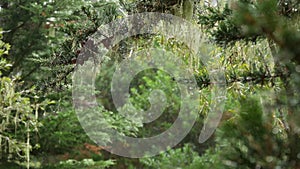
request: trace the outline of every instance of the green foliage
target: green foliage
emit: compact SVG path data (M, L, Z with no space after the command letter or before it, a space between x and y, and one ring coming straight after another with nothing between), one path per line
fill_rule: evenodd
M300 141L299 130L300 126L299 103L300 68L299 27L299 2L295 0L269 0L261 1L247 0L231 1L227 4L220 3L214 8L202 2L190 1L145 0L141 1L98 1L68 0L54 1L42 0L37 2L32 0L24 1L2 0L0 12L1 25L4 29L4 43L0 34L0 117L1 121L0 134L0 153L2 161L17 163L28 168L33 162L33 155L45 157L52 155L71 153L84 153L77 148L91 141L84 132L71 105L70 92L66 89L70 87L70 75L77 64L83 64L86 58L77 58L88 37L97 31L98 27L120 16L118 10L123 14L148 11L171 13L190 19L193 14L198 16L196 21L211 38L217 45L210 55L224 68L227 88L227 99L222 121L216 134L204 145L199 145L197 142L203 119L209 111L211 102L211 90L213 85L209 78L208 71L197 56L192 55L186 45L160 35L142 35L126 39L112 48L108 60L104 60L96 84L98 102L102 105L90 111L101 113L107 123L102 120L90 121L96 116L88 114L82 117L93 125L113 128L124 135L136 137L154 135L166 130L176 118L181 105L178 87L170 75L164 71L153 69L142 71L131 81L130 100L137 110L146 110L150 108L149 96L154 89L162 89L165 94L168 106L156 121L146 125L141 123L141 119L127 119L117 112L112 100L109 87L116 64L134 53L153 47L165 50L184 61L195 76L200 88L200 104L203 108L195 127L187 137L174 149L155 157L140 159L143 168L168 168L203 169L218 168L299 168ZM59 164L49 165L44 168L111 168L115 161L101 161L102 157L79 161L73 160L63 161ZM116 157L116 163L125 163L133 169L137 163ZM105 142L110 142L110 135L94 132ZM121 109L135 114L132 107L126 105ZM47 106L54 103L48 100L56 100L55 105ZM190 5L183 2L196 2ZM187 142L194 145L182 145ZM105 160L112 157L105 155ZM5 163L5 168L11 167ZM267 96L260 96L264 92Z
M140 161L143 165L143 168L148 169L156 168L159 169L170 169L174 168L179 169L209 169L213 168L220 169L227 168L222 162L221 156L219 151L215 151L210 149L206 150L205 154L201 155L201 156L192 148L196 148L186 143L183 147L170 150L156 157L148 158L141 159Z
M159 169L170 169L172 168L185 169L189 168L189 166L198 156L198 155L193 149L191 145L186 144L184 147L176 149L169 150L168 152L163 153L160 155L156 157L150 158L141 159L142 164L144 164L144 168L147 169L149 168L150 169L154 168Z
M257 167L268 168L291 168L294 166L293 155L289 151L288 144L290 138L287 138L287 134L283 126L275 122L279 119L274 118L275 116L268 110L264 112L259 97L248 97L250 98L240 100L241 105L239 110L240 112L236 118L225 122L218 132L217 142L219 146L216 150L220 153L219 157L225 167L247 168L253 168ZM298 146L292 145L295 149Z
M8 62L5 56L7 56L9 51L11 47L9 44L2 41L3 38L2 33L2 28L0 28L0 33L1 31L0 36L0 78L2 75L2 71L6 71L13 65L9 63Z
M28 88L35 85L41 90L46 91L52 88L59 90L63 88L67 88L70 80L68 76L74 68L80 49L84 44L88 36L96 32L99 26L110 21L117 16L116 5L105 1L99 1L95 2L78 0L78 1L71 0L53 1L44 0L37 2L32 0L22 2L9 0L5 0L0 4L3 4L0 13L1 21L1 25L5 31L4 40L12 45L11 57L9 59L13 66L9 71L3 72L7 75L17 73L21 74L21 79L24 80L24 85Z
M9 77L5 76L0 76L0 117L1 121L0 134L0 148L1 160L5 162L11 161L15 162L26 161L27 168L29 168L30 157L30 153L37 145L32 145L32 140L36 135L41 124L39 121L39 112L44 110L45 107L52 103L48 100L46 100L39 102L39 98L35 93L33 88L28 90L19 90L18 87L21 83L18 76ZM4 53L7 56L10 45L6 44L0 39L0 45L1 51L0 58L1 62L0 66L0 75L2 70L7 70L11 66L4 57Z
M160 98L160 94L154 97L162 102L164 101L159 99L165 99L166 105L167 107L163 110L161 110L162 115L152 123L148 125L143 127L141 133L142 136L150 136L156 133L160 133L170 126L176 118L180 109L180 91L176 83L172 79L172 77L165 72L158 70L146 70L145 73L142 73L135 78L142 80L134 80L136 84L132 84L131 91L131 101L134 106L139 110L145 111L151 108L149 107L158 105L158 103L153 102L153 105L150 105L149 98L152 91L157 90L162 90L167 98ZM160 110L156 110L156 111L160 111ZM155 106L154 109L155 110Z
M114 165L114 161L110 160L102 161L95 161L92 159L85 159L81 161L74 160L70 159L70 160L60 162L59 164L53 166L53 165L43 167L43 169L76 169L80 168L89 169L104 169Z
M40 122L44 125L40 129L39 134L40 132L40 137L38 141L40 145L39 152L46 152L54 154L62 154L68 152L72 152L72 150L81 145L87 142L90 142L89 138L83 133L85 133L80 124L74 111L69 110L59 112L55 115L51 115L43 118Z
M299 140L299 127L292 119L298 119L299 106L290 102L299 103L299 88L294 86L299 86L299 72L295 68L299 66L299 48L295 49L295 44L299 44L299 6L298 1L283 1L269 0L267 1L237 1L229 3L224 8L220 8L208 9L204 15L200 14L200 24L207 24L208 31L216 43L224 45L237 45L236 41L243 42L253 41L258 45L262 45L261 41L256 38L266 39L267 45L270 49L270 51L263 50L257 53L249 54L245 57L235 56L233 47L229 52L233 54L226 54L227 58L223 61L231 62L226 67L229 74L232 69L235 76L229 75L230 79L239 79L236 75L245 75L246 79L235 85L230 86L230 92L236 93L238 96L249 97L249 93L261 93L262 91L258 90L255 80L248 81L247 79L259 79L263 77L262 85L266 91L270 92L274 90L276 94L271 105L263 112L258 103L258 99L239 99L240 109L238 115L227 121L221 131L221 137L216 139L221 148L222 155L229 166L241 168L253 168L257 167L268 168L274 168L277 166L283 168L294 168L299 166L296 157L299 152L294 140ZM232 62L232 59L244 59L240 62L245 63L245 59L250 59L254 56L260 56L253 59L254 63L238 66L241 64ZM266 62L261 54L268 55L274 57L274 69L270 62ZM246 52L245 45L236 52L241 53ZM248 88L244 94L235 92ZM241 89L233 91L232 88ZM252 83L245 85L247 81ZM265 83L266 77L269 82ZM264 47L260 46L258 51ZM244 69L245 71L239 72Z
M214 147L215 150L209 149L206 150L205 153L200 156L195 156L191 164L186 167L188 169L200 169L198 168L205 169L212 169L210 168L219 169L225 169L229 167L223 165L223 163L221 159L222 155L221 157L219 150L218 152L218 147Z
M198 22L204 29L207 33L211 35L212 40L216 43L223 46L226 46L240 40L251 41L255 41L259 37L256 34L246 35L243 32L243 30L240 25L236 24L235 21L232 16L232 8L231 10L227 3L227 5L223 8L208 7L204 6L205 7L201 8L201 12L198 15Z

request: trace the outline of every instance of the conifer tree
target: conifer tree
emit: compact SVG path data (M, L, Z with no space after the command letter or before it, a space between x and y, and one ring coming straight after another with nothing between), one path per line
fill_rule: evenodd
M267 40L270 49L275 62L274 72L278 75L277 78L281 85L280 89L272 87L271 89L277 94L270 100L265 97L243 98L240 101L239 113L232 119L226 122L224 126L219 130L217 140L221 153L220 160L223 160L223 167L250 168L299 168L300 164L299 162L300 148L298 143L300 142L299 123L300 99L299 95L300 77L300 58L299 47L300 43L299 20L299 1L288 0L284 1L271 0L261 1L242 0L238 1L233 1L217 8L208 7L205 14L199 14L199 23L205 26L210 34L214 42L224 47L231 47L240 42L253 43L259 43L263 40ZM262 99L268 104L260 104Z

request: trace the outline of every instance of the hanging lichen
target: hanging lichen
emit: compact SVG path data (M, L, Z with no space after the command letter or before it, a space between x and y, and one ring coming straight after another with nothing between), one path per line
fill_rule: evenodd
M183 10L182 14L183 14L182 16L184 19L191 20L193 15L193 12L194 4L193 0L183 0L183 5L182 10Z

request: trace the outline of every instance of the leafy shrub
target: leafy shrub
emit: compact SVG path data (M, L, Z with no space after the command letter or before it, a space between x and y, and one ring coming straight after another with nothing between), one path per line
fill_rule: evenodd
M147 169L154 169L152 168L159 169L174 169L174 168L178 169L189 168L190 164L199 157L198 155L193 149L191 145L186 144L184 147L176 149L172 149L156 157L148 158L144 158L139 161L144 164L144 168Z
M49 165L42 168L45 169L76 169L80 168L85 169L104 169L113 165L114 165L114 161L110 160L104 161L95 161L92 159L85 159L81 161L74 160L70 159L70 160L60 162L59 164L53 165Z
M69 110L69 111L60 112L55 115L50 115L41 120L43 126L40 131L40 133L43 133L40 137L39 141L41 146L40 151L50 152L52 153L61 154L67 152L71 152L75 147L79 145L83 145L85 142L89 142L89 139L82 128L80 124L74 111L73 110Z
M40 101L39 98L35 92L34 87L26 90L20 90L19 87L22 84L19 80L19 76L11 76L13 77L1 76L3 71L8 70L12 65L6 59L4 55L8 55L8 51L10 46L2 41L2 35L0 35L0 117L1 121L0 128L0 148L1 146L0 154L3 162L7 162L9 161L21 163L25 161L27 168L29 168L31 151L38 146L33 144L33 139L38 131L41 124L39 121L39 112L44 111L46 106L52 103L51 101L47 100Z

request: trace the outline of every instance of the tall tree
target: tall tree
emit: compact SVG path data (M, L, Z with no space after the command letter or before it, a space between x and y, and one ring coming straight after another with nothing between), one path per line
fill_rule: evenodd
M1 21L1 25L5 31L4 40L12 45L11 57L10 60L13 64L12 69L3 73L7 75L19 73L25 82L25 86L29 87L34 85L44 89L48 87L61 87L68 78L67 77L73 69L80 48L88 36L95 32L101 24L109 22L117 15L116 4L104 1L97 1L97 2L78 0L65 0L61 1L51 0L33 1L35 0L25 1L21 1L5 0L1 2L1 9L0 13Z

